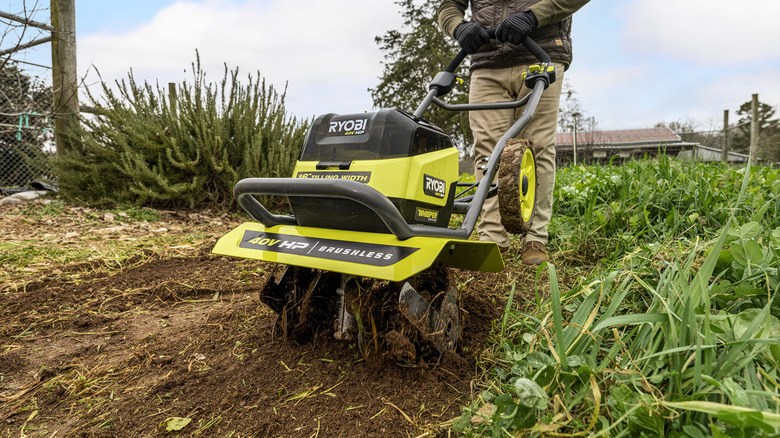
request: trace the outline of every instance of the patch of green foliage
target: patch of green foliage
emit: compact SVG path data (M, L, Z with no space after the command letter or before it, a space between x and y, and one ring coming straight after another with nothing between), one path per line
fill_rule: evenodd
M780 170L766 167L753 167L749 174L743 198L739 198L745 173L745 168L732 168L720 163L681 162L663 155L656 161L631 161L618 166L578 166L559 169L554 196L554 218L550 225L550 244L558 250L585 253L607 262L619 260L637 246L677 239L690 239L707 236L726 225L732 216L740 220L763 221L764 226L770 229L780 226L780 201L776 198L780 190Z
M65 205L60 199L55 199L42 205L36 204L30 205L20 210L20 214L21 214L32 219L39 219L47 216L52 217L58 217L65 211Z
M131 73L126 80L116 81L116 90L102 81L100 97L90 92L89 98L98 115L81 116L70 141L79 147L61 157L57 163L59 186L66 200L95 205L127 204L165 208L223 206L233 203L232 189L236 182L247 177L289 176L299 153L308 123L287 116L284 105L284 93L280 94L263 80L250 75L244 80L240 79L238 70L229 71L225 66L224 77L219 84L208 83L198 61L193 66L193 84L183 83L175 87L175 93L147 84L137 84Z
M29 240L21 242L9 242L0 244L0 264L9 269L21 269L25 268L31 264L43 260L52 261L59 264L63 264L73 261L71 252L66 249L60 248L55 245L49 245L38 240Z
M466 436L509 436L520 433L530 436L576 436L721 437L774 436L780 432L780 299L776 298L780 279L780 170L765 167L733 168L718 164L682 163L662 156L658 161L643 160L616 167L581 166L558 170L553 240L558 253L579 251L600 256L598 267L571 288L560 287L555 265L542 266L538 273L550 276L551 294L536 307L521 313L510 300L495 338L496 347L487 363L490 385L465 409L453 428ZM521 392L518 387L538 389Z
M123 208L121 207L114 211L117 215L117 220L124 220L129 222L136 221L141 222L145 221L150 222L155 222L161 220L161 214L155 210L147 208L141 208L134 206L127 206Z

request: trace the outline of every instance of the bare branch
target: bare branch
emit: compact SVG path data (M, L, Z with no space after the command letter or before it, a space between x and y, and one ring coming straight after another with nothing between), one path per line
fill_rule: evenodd
M18 45L15 47L1 51L0 52L0 57L10 53L14 53L26 49L42 44L44 44L52 41L52 36L46 37L31 41L27 43Z
M39 45L45 43L52 41L52 35L32 40L24 44L20 43L26 39L25 36L31 28L35 27L46 30L50 32L54 30L52 26L29 19L37 13L44 9L39 6L40 0L34 0L32 7L28 7L27 1L22 1L23 11L18 14L12 14L8 12L0 12L0 18L11 21L7 23L2 23L7 25L0 36L0 43L5 42L6 38L13 33L17 33L16 38L16 44L11 44L10 47L0 52L0 57ZM0 58L0 70L4 69L10 60L10 56L4 58ZM40 34L45 32L39 30ZM16 31L19 27L20 31ZM14 24L16 22L21 24Z
M27 26L34 27L42 29L49 31L54 31L53 27L47 24L27 19L28 18L18 16L8 13L0 11L0 17L4 18L21 23Z

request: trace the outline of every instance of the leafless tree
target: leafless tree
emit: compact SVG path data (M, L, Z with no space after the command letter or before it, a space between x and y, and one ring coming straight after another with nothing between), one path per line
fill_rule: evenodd
M50 42L52 27L45 23L33 19L40 15L44 15L48 9L41 0L30 1L22 0L22 11L0 11L0 48L0 71L12 60L12 56L22 50Z

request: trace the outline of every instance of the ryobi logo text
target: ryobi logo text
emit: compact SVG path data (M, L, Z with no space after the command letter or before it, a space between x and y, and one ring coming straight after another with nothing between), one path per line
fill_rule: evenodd
M346 135L357 135L365 133L365 130L367 126L368 119L347 119L349 120L330 121L328 133L334 133Z
M424 192L426 195L433 196L439 198L445 198L446 188L445 181L431 176L426 174L424 177Z

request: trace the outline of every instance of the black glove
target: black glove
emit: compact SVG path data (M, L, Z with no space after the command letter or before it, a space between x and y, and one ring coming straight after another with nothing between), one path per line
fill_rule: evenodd
M511 15L504 20L499 26L496 31L496 39L502 42L508 42L516 45L520 45L525 37L537 27L538 22L534 14L529 10Z
M469 54L475 53L484 45L490 42L490 36L485 28L479 24L471 22L463 22L457 26L454 32L454 36L458 41L462 48Z

